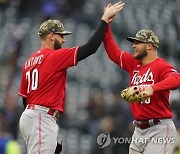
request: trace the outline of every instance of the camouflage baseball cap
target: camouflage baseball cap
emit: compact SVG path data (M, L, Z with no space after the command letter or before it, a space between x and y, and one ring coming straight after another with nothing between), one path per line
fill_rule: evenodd
M135 37L128 37L127 40L133 42L136 40L137 41L147 43L151 43L154 47L158 48L159 44L159 40L155 33L151 30L141 29L143 30L138 31Z
M58 20L57 20L49 19L51 20L44 21L40 26L38 33L39 36L43 35L47 35L51 33L57 33L63 35L67 35L71 34L71 32L64 30L64 27L62 23Z

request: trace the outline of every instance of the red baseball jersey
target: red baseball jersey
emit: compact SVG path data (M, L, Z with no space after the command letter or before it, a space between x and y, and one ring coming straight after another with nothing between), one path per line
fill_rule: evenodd
M141 65L139 61L135 59L132 55L126 52L122 52L121 55L120 63L120 67L127 71L129 73L130 77L130 86L139 85L153 85L165 79L174 72L174 68L169 64L162 59L158 58L152 62L146 65ZM167 118L172 118L172 114L169 103L169 92L167 89L166 91L156 92L149 98L143 102L137 103L132 103L130 104L132 112L133 115L136 120L145 120L155 118L162 118L160 119Z
M172 74L177 73L177 71L169 64L164 60L160 58L158 58L152 62L146 65L141 65L140 61L136 60L133 56L133 55L125 51L123 51L118 47L113 38L109 26L108 28L103 41L108 55L110 59L120 66L120 67L128 72L130 76L130 86L139 85L153 85L165 79L171 75ZM161 118L159 119L168 118L172 118L172 114L169 103L169 90L163 90L165 91L156 92L148 99L143 102L135 102L130 104L131 109L133 116L135 120L141 120L141 121L150 119L155 118Z
M65 111L64 110L64 104L66 88L65 89L66 79L66 71L69 67L77 65L77 55L78 47L73 47L75 48L64 48L57 50L46 49L42 49L36 52L30 56L30 57L25 63L22 70L22 76L20 88L19 93L20 96L27 98L27 104L34 104L43 106L55 109L60 111L61 112Z

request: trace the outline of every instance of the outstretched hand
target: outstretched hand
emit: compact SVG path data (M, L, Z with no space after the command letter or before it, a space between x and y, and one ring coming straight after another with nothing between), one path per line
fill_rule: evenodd
M104 13L102 17L102 21L103 19L106 23L110 23L118 12L122 10L125 4L126 3L122 3L121 1L119 2L118 2L113 5L110 3L107 5L108 6L104 8Z

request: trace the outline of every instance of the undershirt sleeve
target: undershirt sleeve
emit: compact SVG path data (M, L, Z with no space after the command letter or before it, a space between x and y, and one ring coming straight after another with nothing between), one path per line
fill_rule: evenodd
M107 27L107 23L106 22L102 20L100 24L93 35L92 36L87 43L81 46L79 46L79 49L77 53L77 61L80 61L91 55L95 53L100 45L103 39L104 35L105 32Z
M23 102L24 109L25 109L27 105L26 102L27 99L26 98L22 98Z

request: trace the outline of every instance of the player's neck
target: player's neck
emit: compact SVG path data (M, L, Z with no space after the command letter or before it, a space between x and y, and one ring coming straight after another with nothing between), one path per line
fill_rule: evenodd
M54 50L54 46L50 43L42 41L41 44L41 49L48 48Z
M149 54L141 60L141 64L144 65L148 64L152 62L158 58L157 53L155 54Z

